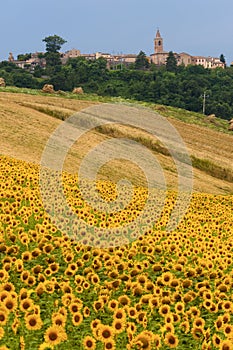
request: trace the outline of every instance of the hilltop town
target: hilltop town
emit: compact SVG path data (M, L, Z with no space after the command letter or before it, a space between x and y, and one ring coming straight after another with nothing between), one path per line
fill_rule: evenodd
M18 55L16 60L11 52L8 61L0 62L0 88L6 86L13 86L21 88L30 88L42 90L48 85L52 88L45 92L70 92L92 94L103 96L120 97L133 100L148 102L177 107L209 115L213 115L231 121L233 117L232 93L233 89L233 64L227 67L223 53L219 58L215 57L195 56L185 52L178 53L164 49L164 41L159 29L155 32L153 53L147 56L142 50L137 54L114 54L99 52L86 54L77 49L72 49L62 53L61 47L67 42L57 35L49 36L43 39L46 43L45 52L26 53Z
M81 53L80 50L73 48L73 49L60 53L61 59L62 64L66 64L70 58L82 57L88 60L95 60L101 57L107 60L107 68L113 68L120 64L127 66L135 62L138 54L113 54L100 52L92 53ZM191 65L200 65L206 68L216 68L218 67L225 68L225 62L222 62L219 58L208 56L209 57L201 56L193 56L185 52L177 53L173 52L175 57L178 65L182 65L186 66ZM43 52L37 52L29 54L23 55L18 55L16 60L11 52L9 55L8 61L13 63L19 67L25 69L29 69L33 71L36 66L39 66L43 68L46 66L46 60ZM164 50L164 41L158 28L154 40L154 51L151 55L147 57L148 62L155 64L156 66L160 66L165 65L169 54L169 52Z

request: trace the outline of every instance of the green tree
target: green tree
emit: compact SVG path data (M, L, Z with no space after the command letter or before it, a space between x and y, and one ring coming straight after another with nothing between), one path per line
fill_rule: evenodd
M31 58L31 53L28 53L24 54L20 54L17 56L17 60L22 61L26 61Z
M150 65L146 55L143 51L140 51L136 58L135 63L135 69L148 69Z
M38 65L35 67L35 68L33 73L34 77L40 78L43 74L44 72L43 68Z
M54 36L49 36L44 38L42 41L46 43L46 52L49 53L54 53L59 52L60 48L61 50L62 45L64 45L67 41L62 38L61 37L57 35L52 35Z
M166 70L170 72L176 72L177 70L177 61L173 52L171 50L168 54L168 56L166 62Z
M220 61L225 64L223 65L226 66L226 62L225 57L222 53L220 56Z
M66 43L66 40L65 40L59 36L55 35L51 36L49 36L43 39L44 42L46 42L46 52L45 56L46 60L46 74L50 76L50 77L59 72L60 72L62 63L59 51L64 43Z

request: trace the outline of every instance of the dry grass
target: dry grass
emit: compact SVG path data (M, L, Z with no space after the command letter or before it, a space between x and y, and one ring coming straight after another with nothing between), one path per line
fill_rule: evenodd
M38 96L0 92L0 101L1 132L0 153L8 155L31 162L39 163L46 143L52 133L64 118L97 102L48 96ZM82 158L87 152L102 141L112 137L128 137L142 143L153 151L163 170L168 186L172 188L176 187L177 179L176 169L173 161L167 154L166 149L158 142L153 141L145 132L129 128L125 126L112 126L108 129L100 129L89 132L73 145L69 152L64 164L64 170L71 172L77 172ZM173 118L168 119L175 126L185 142L191 155L198 159L207 160L212 164L228 170L229 174L233 174L233 164L232 160L233 148L233 136L229 134L224 134L218 131L209 129L203 126L193 124L189 124ZM99 173L100 178L109 179L117 181L121 176L126 177L138 185L145 185L145 176L137 166L122 161L114 160L104 166ZM233 193L233 183L216 177L198 169L194 169L194 190L211 193L221 194Z

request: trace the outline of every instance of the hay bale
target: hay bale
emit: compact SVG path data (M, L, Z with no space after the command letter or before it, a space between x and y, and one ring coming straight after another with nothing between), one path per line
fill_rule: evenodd
M77 87L73 89L72 93L77 94L83 94L84 92L82 87Z
M162 112L166 112L167 110L167 108L165 106L161 105L156 105L155 110Z
M45 84L42 89L43 92L47 93L51 93L51 94L55 93L54 86L49 84Z
M206 117L207 121L212 122L212 123L216 121L216 117L215 114L211 114Z
M5 87L6 85L4 78L0 78L0 87Z
M62 90L58 90L56 93L60 95L66 95L66 92Z
M233 131L233 120L232 123L229 124L229 128L228 129L229 131Z
M218 124L217 119L215 115L216 114L211 114L205 117L205 122L210 123L217 125Z

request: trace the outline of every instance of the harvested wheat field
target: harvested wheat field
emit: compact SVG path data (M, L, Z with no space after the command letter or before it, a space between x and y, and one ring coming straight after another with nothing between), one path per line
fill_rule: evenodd
M42 153L51 134L63 120L76 112L86 108L98 102L49 96L1 92L0 97L1 133L0 154L9 155L29 162L40 163ZM233 189L232 181L233 177L233 163L231 159L233 152L233 136L198 125L189 124L173 118L168 118L169 122L178 130L187 147L194 165L194 190L210 193L232 193ZM115 125L111 127L93 131L82 137L78 144L74 144L70 150L64 164L64 170L73 173L77 172L82 157L98 143L111 137L124 137L131 138L139 142L143 141L146 146L152 149L163 169L168 186L172 188L176 186L177 178L175 165L168 153L161 151L162 144L155 148L150 142L150 136L141 131ZM135 169L134 165L122 162L114 161L107 165L100 174L102 178L114 181L127 172L128 177L137 184L143 184L145 180L139 169Z

